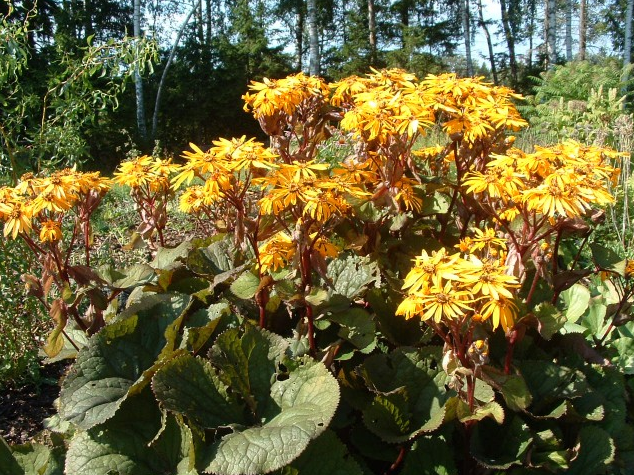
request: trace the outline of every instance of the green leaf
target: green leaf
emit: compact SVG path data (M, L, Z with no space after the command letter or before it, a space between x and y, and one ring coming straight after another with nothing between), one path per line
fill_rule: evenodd
M592 243L590 246L592 253L593 259L599 268L603 270L615 272L621 276L625 276L626 260L622 258L612 250L597 243Z
M2 436L0 436L0 467L2 470L1 475L24 475L24 470L18 463L13 456L10 448Z
M508 407L513 411L521 411L527 409L532 401L532 397L526 383L521 375L505 374L501 371L493 367L484 364L481 368L481 377L496 389L500 391Z
M100 277L102 278L114 288L119 289L126 289L143 285L155 282L156 276L154 269L146 264L137 264L126 269L119 271L108 269L102 270Z
M538 331L546 340L550 340L552 336L561 330L564 326L566 322L566 317L554 306L548 302L542 302L535 307L534 313L538 321Z
M246 401L253 414L261 417L268 415L268 410L272 407L276 407L271 397L270 388L282 359L288 346L288 342L276 334L248 325L241 336L238 328L228 330L218 337L211 351L211 358L213 362L220 370L220 378Z
M455 462L455 455L452 449L455 446L449 442L444 435L435 435L431 436L422 436L415 441L405 458L401 475L457 475L458 471Z
M228 394L227 387L216 374L209 361L187 354L172 359L163 365L156 373L152 381L152 388L157 399L166 409L186 416L204 428L215 428L245 423L241 408L236 399Z
M138 391L150 381L157 358L167 343L166 332L187 306L189 302L189 296L165 294L159 299L151 298L154 304L125 319L118 321L107 326L89 340L88 345L79 352L77 360L64 380L60 396L60 415L63 419L74 423L84 430L101 423L112 417L132 390Z
M606 320L607 307L604 298L601 296L597 296L590 299L588 312L583 315L581 322L584 327L590 330L592 335L600 339L605 333L610 325L610 322Z
M242 299L250 299L254 297L260 285L260 279L250 271L247 271L242 274L231 284L230 289L233 294Z
M444 404L448 396L445 387L446 375L438 363L439 354L431 354L429 349L417 350L410 348L399 348L388 355L378 354L370 357L360 366L359 371L369 389L375 393L374 400L363 412L364 422L369 429L384 440L393 443L406 441L422 433L434 430L441 425L445 414Z
M168 467L163 453L158 453L149 445L161 428L161 414L151 392L146 388L142 393L129 398L123 403L120 411L103 425L84 431L78 431L71 440L66 457L66 473L74 475L99 475L103 474L132 475L154 475L162 473L185 475L180 472L176 472L175 467Z
M194 249L189 255L187 259L187 267L198 274L207 275L219 275L234 269L233 260L234 253L231 243L226 239L221 239L214 242L207 247Z
M380 272L377 264L371 261L367 258L354 255L341 256L331 261L327 267L327 277L329 278L334 294L339 294L344 296L351 300L361 296L370 284L374 284L378 287L380 283Z
M471 455L485 468L506 469L516 464L522 464L532 440L531 434L527 425L518 417L510 417L508 421L501 426L489 419L484 419L474 426L470 444Z
M578 452L576 458L570 463L570 467L566 473L572 475L594 475L604 472L609 464L614 460L615 452L614 442L607 432L595 425L584 425L579 433Z
M406 319L401 316L395 315L398 304L397 301L403 298L393 290L375 289L371 289L366 293L366 298L375 315L376 324L381 334L393 344L397 346L403 346L414 345L420 342L423 336L419 319Z
M309 443L324 431L333 417L339 401L339 387L337 382L323 364L307 359L303 364L289 374L288 380L276 381L271 388L271 396L278 407L278 414L272 418L262 421L262 425L235 432L225 436L205 452L205 473L219 473L226 475L259 474L272 472L292 462L305 450Z
M193 248L193 244L191 240L182 241L176 248L168 248L162 247L158 249L154 258L149 264L152 267L156 269L170 269L175 263L185 260Z
M432 197L425 196L423 200L423 205L421 213L422 215L443 214L448 212L450 204L450 200L448 196L443 193L435 192Z
M565 305L565 316L568 322L572 323L576 323L579 318L585 313L588 308L590 300L590 292L587 287L581 284L575 284L570 288L560 293L560 295Z
M364 353L370 353L376 346L376 328L371 315L366 311L360 308L352 308L346 311L336 313L326 317L331 321L337 323L341 326L338 335L351 343Z
M231 311L228 301L221 301L210 305L207 309L201 309L190 316L186 319L182 342L180 348L187 348L194 353L198 353L203 346L207 343L218 327L224 317L230 315Z
M13 456L23 471L17 473L23 473L26 475L63 475L64 471L64 466L62 452L61 448L51 448L44 445L28 443L29 444L20 445L12 447ZM2 463L0 474L5 475L4 469L5 465ZM12 468L11 463L6 466Z
M617 354L612 361L624 374L634 374L634 338L622 337L613 341L610 346L617 350Z
M561 399L570 399L582 396L588 389L588 384L585 375L578 370L558 364L540 360L524 360L519 363L520 371L532 395L533 399L530 410L533 415L548 415L554 406L561 407ZM557 414L561 415L564 413L558 410Z
M295 460L281 470L279 475L322 475L326 474L331 475L363 475L363 471L348 452L346 447L337 437L332 431L328 430L310 443L305 451Z

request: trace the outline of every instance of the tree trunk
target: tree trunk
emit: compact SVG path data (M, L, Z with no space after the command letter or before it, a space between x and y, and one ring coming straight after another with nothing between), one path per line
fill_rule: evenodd
M536 0L530 0L529 9L529 22L528 27L529 45L527 63L529 69L532 68L533 57L534 43L535 24L536 10Z
M565 11L565 39L566 57L566 61L569 62L573 60L572 51L572 11L573 7L572 4L572 0L566 0Z
M316 0L307 0L308 30L309 28L309 74L315 76L319 76L320 72L320 61L319 40L317 16L317 11Z
M467 71L467 76L471 78L474 74L473 61L471 51L470 11L469 4L469 0L460 0L460 5L461 17L464 41L465 45L465 51Z
M370 55L370 65L375 67L377 58L377 47L376 24L376 20L374 0L367 0L368 16L369 41Z
M486 22L484 19L483 10L482 0L478 0L478 10L479 20L478 22L484 33L487 43L488 52L492 76L495 85L499 84L495 59L491 36Z
M208 47L211 45L212 29L212 13L211 0L205 0L206 4L205 35L205 43Z
M161 98L166 76L175 56L177 46L184 32L187 25L195 11L196 11L198 7L196 4L191 10L179 29L177 36L173 44L158 86L152 121L152 139L156 138L156 134L158 125L158 115Z
M544 29L546 36L546 64L550 69L556 62L557 55L556 48L556 0L546 0L545 28Z
M144 98L144 91L143 82L137 66L134 75L136 102L136 114L138 131L142 144L141 143L142 148L146 147L148 142ZM133 19L133 33L136 38L140 39L141 35L141 28L140 24L141 20L140 8L141 4L141 0L134 0Z
M297 71L302 71L303 65L303 34L305 21L304 14L304 4L303 0L296 0L296 11L295 15L296 19L295 31L295 35L296 67Z
M580 0L579 37L579 48L578 59L582 61L586 59L587 35L587 0Z
M518 80L518 71L515 52L515 40L513 32L511 28L507 0L500 0L502 24L509 55L509 63L511 75L511 81L513 86L517 84Z
M632 36L632 24L634 8L634 0L627 0L626 8L625 25L624 50L624 58L623 62L624 66L622 77L621 79L623 83L622 90L623 95L627 93L627 83L629 80L629 72L631 64ZM621 106L624 107L625 103Z

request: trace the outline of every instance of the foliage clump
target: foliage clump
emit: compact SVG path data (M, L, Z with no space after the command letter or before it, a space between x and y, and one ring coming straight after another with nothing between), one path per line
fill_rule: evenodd
M616 151L571 141L527 153L515 148L512 133L527 125L513 105L519 97L509 89L447 74L420 79L402 70L374 70L365 77L350 77L333 84L301 74L253 83L243 100L270 138L270 146L245 137L217 140L207 152L192 143L181 165L145 156L121 165L116 180L130 186L148 241L155 247L153 261L126 269L66 268L55 258L49 267L73 278L59 281L58 315L87 306L85 315L66 321L57 329L79 353L62 386L58 416L49 421L54 446L0 447L0 456L16 474L27 464L67 475L120 473L315 474L331 463L333 473L491 473L599 473L632 470L634 462L628 396L632 389L632 263L588 240L612 198L610 185L618 176ZM177 191L181 210L192 215L206 231L206 239L185 241L173 248L155 245L168 223L166 201ZM14 217L8 212L16 189L6 189L2 206L6 234L34 243L31 230L41 225L33 212ZM418 140L434 125L446 132L446 143L420 149ZM333 139L352 152L335 164L325 156ZM61 243L63 235L50 232L43 243ZM87 225L90 215L80 213L75 223ZM64 349L49 345L51 355Z

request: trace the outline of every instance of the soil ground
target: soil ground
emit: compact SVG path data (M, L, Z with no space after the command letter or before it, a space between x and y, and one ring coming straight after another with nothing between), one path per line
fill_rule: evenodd
M41 376L39 384L30 384L4 388L0 392L0 435L10 444L21 444L27 442L44 429L43 424L44 419L55 413L54 401L58 398L60 389L59 380L65 374L69 362L60 362L41 367Z

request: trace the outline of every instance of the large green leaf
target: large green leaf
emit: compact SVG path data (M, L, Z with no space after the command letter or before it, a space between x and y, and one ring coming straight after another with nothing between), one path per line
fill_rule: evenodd
M187 306L190 298L182 295L167 294L159 296L151 296L154 304L125 319L117 321L107 326L89 340L88 345L80 351L77 360L64 380L60 396L60 415L63 419L74 423L84 430L101 423L112 417L134 386L135 391L142 389L150 380L156 360L168 341L165 335L173 322L177 319Z
M280 475L363 475L363 471L347 451L346 447L337 437L332 431L327 430L316 439L311 442L307 448L300 456L289 465L280 470ZM323 454L327 454L326 458Z
M363 309L359 308L352 308L345 311L332 314L327 317L331 322L338 323L341 327L338 333L339 336L347 340L364 353L370 353L376 346L376 327L371 315Z
M532 404L529 409L532 414L541 415L552 414L551 409L556 406L560 408L562 400L580 397L588 390L588 386L585 375L578 370L558 364L540 360L523 360L519 364L521 374L533 397ZM563 415L563 412L557 411L557 415Z
M69 446L66 458L66 474L71 475L155 475L159 473L169 475L195 475L189 471L188 450L183 449L191 440L187 430L176 430L173 424L161 423L161 414L151 392L147 389L140 394L129 398L123 403L120 411L103 425L76 433Z
M24 471L17 461L13 456L10 448L4 439L0 435L0 475L24 475Z
M243 273L231 284L230 289L233 294L242 299L249 299L254 297L260 285L260 279L250 271L248 271Z
M53 448L39 444L29 443L12 447L12 454L23 472L17 472L26 475L63 475L64 464L63 459L63 454L61 448ZM0 467L0 474L5 475L3 471L5 467L3 463ZM10 462L6 467L13 471L13 466ZM14 473L9 471L8 473Z
M227 475L258 474L272 472L292 462L307 448L308 444L326 429L336 410L339 400L339 387L335 379L323 364L307 359L284 380L277 380L272 384L270 395L278 407L278 414L273 418L263 420L261 425L245 429L225 436L208 450L205 457L205 472Z
M163 247L158 249L154 258L149 264L152 267L156 269L168 269L178 262L185 260L193 248L193 244L191 240L184 241L174 248L167 248Z
M215 428L245 423L242 410L235 397L228 394L226 385L221 382L214 369L208 361L188 354L176 357L164 364L155 374L152 383L153 390L157 399L165 409L184 415L204 428Z
M380 354L371 356L360 366L359 371L369 389L375 393L373 401L363 412L364 422L371 431L388 442L404 442L423 432L431 431L441 426L445 413L445 403L448 397L445 385L446 376L437 361L439 351L425 349L400 348L388 355Z
M157 276L154 269L147 264L137 264L122 270L115 270L110 268L104 269L100 272L100 277L113 287L120 289L126 289L150 283L155 281Z
M271 409L275 410L276 406L271 398L270 388L278 370L278 366L288 346L288 342L276 334L248 325L241 336L238 328L228 330L218 337L211 351L211 358L213 362L220 370L219 378L246 401L253 414L262 417L268 415Z
M534 313L538 321L538 331L546 340L550 340L552 336L561 330L566 323L566 319L565 315L549 302L543 302L535 306Z
M590 246L593 258L595 262L600 269L615 272L621 276L625 275L626 260L617 254L612 250L597 243L592 243Z
M422 436L416 440L406 455L401 475L457 475L458 471L455 462L455 456L453 448L453 444L449 443L444 435Z
M496 389L500 391L506 403L511 410L516 411L521 411L526 409L532 402L532 396L524 380L521 375L511 374L506 374L496 368L484 364L481 368L481 377Z
M617 351L617 355L613 358L613 362L624 374L634 374L634 338L622 337L611 342L611 346Z
M579 434L578 453L575 459L570 463L570 467L566 473L572 475L595 475L599 473L604 473L608 465L614 460L615 452L614 442L607 432L600 428L594 425L585 425L581 430Z
M531 435L527 425L518 417L512 417L501 426L490 419L484 419L475 425L470 442L471 454L479 463L488 468L507 469L515 464L522 464L525 456L532 441Z
M377 264L364 257L353 255L343 256L342 256L330 262L327 268L327 277L329 278L334 294L339 294L351 299L357 298L372 284L378 286L380 283L380 273Z
M581 284L574 284L574 285L560 294L561 297L565 305L565 316L568 322L572 323L576 323L579 318L585 313L588 308L590 300L590 292L587 287Z
M216 276L230 271L236 267L234 264L234 248L228 239L219 239L206 247L200 248L196 248L188 255L187 262L187 266L193 271L199 274Z

